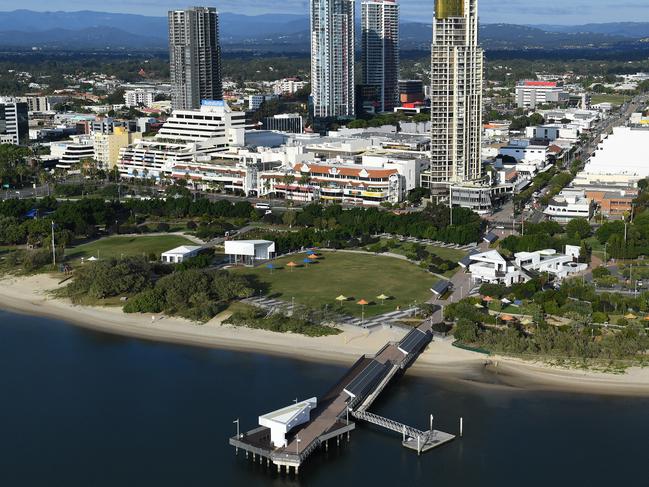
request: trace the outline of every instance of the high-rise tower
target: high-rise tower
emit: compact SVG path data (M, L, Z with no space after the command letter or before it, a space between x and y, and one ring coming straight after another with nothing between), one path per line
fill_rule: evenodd
M376 95L374 101L376 110L382 112L391 111L398 104L399 96L398 86L399 70L399 6L396 0L362 0L362 83L366 89L374 89Z
M431 168L424 181L425 185L478 183L483 177L481 158L483 68L484 53L478 43L478 0L436 0L433 27L431 82Z
M355 28L355 0L310 0L311 36L311 71L313 114L315 119L332 118L352 118L355 114L354 50Z
M205 7L193 7L186 10L170 11L168 15L169 25L170 64L172 91L172 109L178 110L199 109L202 100L222 100L221 61L221 52L219 40L219 24L216 9Z

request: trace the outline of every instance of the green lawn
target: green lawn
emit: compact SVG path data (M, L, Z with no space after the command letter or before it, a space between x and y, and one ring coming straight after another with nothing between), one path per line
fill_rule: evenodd
M175 235L168 235L166 236L154 236L120 237L122 236L109 237L75 247L66 251L66 256L71 259L77 259L95 257L102 259L125 256L135 256L148 255L152 253L159 255L161 253L182 245L196 245L189 240L183 237Z
M458 262L468 253L465 251L449 248L430 246L426 246L427 250L431 253L441 258L449 261Z
M455 262L459 262L468 253L465 251L449 248L426 245L425 247L428 252L445 260ZM402 242L398 242L397 246L393 248L386 248L386 251L392 253L406 256L409 252L409 249L413 244ZM459 267L443 273L444 277L451 278L459 269Z
M618 106L622 105L626 101L631 99L628 95L616 94L593 94L591 104L596 105L602 103L610 103Z
M316 308L328 304L334 309L340 309L346 313L361 317L361 307L355 303L363 298L370 303L365 309L365 316L370 317L393 311L398 307L405 308L416 302L421 303L430 299L432 295L430 289L438 280L429 273L405 261L388 257L359 254L324 252L318 262L303 268L302 260L306 257L303 253L274 261L276 269L272 271L265 266L254 269L237 268L232 271L256 276L261 283L268 287L268 293L288 302L295 298L296 304L301 304ZM342 294L351 299L341 306L335 298ZM393 297L383 304L375 298L382 294ZM285 265L292 261L301 265L292 270Z

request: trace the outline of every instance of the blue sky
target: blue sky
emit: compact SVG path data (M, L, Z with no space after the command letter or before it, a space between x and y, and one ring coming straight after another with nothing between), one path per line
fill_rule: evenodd
M541 2L537 0L480 0L481 19L490 23L501 22L523 24L580 24L594 22L640 21L649 21L649 0L545 0ZM7 0L0 0L0 10L10 10L14 8L23 8L37 10L91 10L136 13L148 15L164 15L168 9L187 6L191 4L216 6L221 12L232 12L250 15L268 13L307 13L308 0L214 0L203 2L199 0L113 0L109 2L93 0ZM404 19L426 20L432 16L433 0L400 0Z

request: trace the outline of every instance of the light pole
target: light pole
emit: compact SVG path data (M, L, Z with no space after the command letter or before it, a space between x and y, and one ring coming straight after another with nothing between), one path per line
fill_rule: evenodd
M452 186L449 186L449 198L450 218L450 226L453 226L453 211L452 192Z
M233 421L233 424L236 424L237 430L237 439L241 438L240 437L240 419L236 419L238 420Z
M296 435L296 455L299 455L299 444L302 440L299 437L299 435Z

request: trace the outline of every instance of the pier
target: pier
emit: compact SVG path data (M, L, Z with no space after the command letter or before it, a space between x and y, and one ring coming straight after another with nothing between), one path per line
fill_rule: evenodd
M389 342L374 356L362 356L324 396L295 404L260 417L260 423L265 425L229 438L229 444L235 448L236 453L244 452L246 457L281 472L284 467L288 473L292 467L296 474L310 455L320 448L328 449L330 441L335 440L338 447L341 441L350 441L350 434L356 427L354 420L361 421L377 426L400 435L404 447L421 454L454 440L456 436L433 429L432 415L429 430L423 431L396 421L373 414L369 410L388 385L412 365L432 340L433 336L430 324L426 323L414 329L399 342Z

